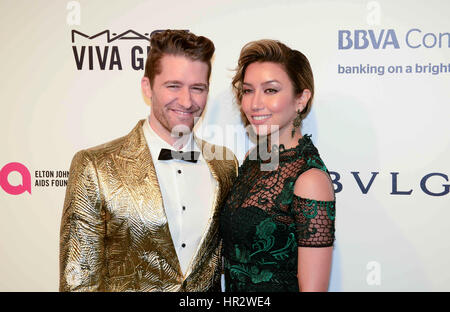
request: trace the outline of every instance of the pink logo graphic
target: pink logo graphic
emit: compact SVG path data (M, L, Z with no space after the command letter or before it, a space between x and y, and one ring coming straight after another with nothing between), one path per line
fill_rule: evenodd
M31 194L31 176L29 170L22 163L13 162L4 166L0 171L0 185L5 192L12 195L18 195L23 193L26 191ZM15 186L10 184L8 180L8 175L14 171L19 172L22 177L22 184Z

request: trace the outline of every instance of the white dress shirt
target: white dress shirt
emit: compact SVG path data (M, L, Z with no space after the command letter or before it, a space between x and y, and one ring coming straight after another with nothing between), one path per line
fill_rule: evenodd
M212 175L206 162L201 153L197 163L193 163L181 160L158 160L158 158L161 148L177 150L158 136L149 124L149 118L143 123L143 132L152 157L161 191L165 213L167 217L170 232L183 274L185 275L205 233L208 220L212 217L214 198L214 194L217 186L217 182ZM200 152L200 148L197 145L191 132L188 143L180 150L182 151L192 150Z

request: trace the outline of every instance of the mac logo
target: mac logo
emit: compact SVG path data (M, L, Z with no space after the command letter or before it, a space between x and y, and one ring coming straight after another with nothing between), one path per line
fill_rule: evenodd
M75 42L76 37L81 37L86 38L90 40L96 39L102 37L106 37L106 43L110 43L117 40L141 40L150 41L150 37L153 33L157 32L161 32L163 30L156 30L151 33L147 33L141 34L135 31L130 29L118 35L115 33L110 34L110 30L105 30L96 34L92 35L91 36L82 32L76 30L72 30L71 35L72 43L76 43Z
M152 34L163 31L164 30L155 30L150 33L146 33L142 34L134 30L130 29L119 34L113 33L109 30L105 30L93 35L87 34L77 30L71 30L71 37L73 54L76 66L78 70L123 70L124 67L129 66L134 70L143 70L145 65L145 59L150 49L149 42ZM138 42L138 45L134 45L130 48L129 42Z

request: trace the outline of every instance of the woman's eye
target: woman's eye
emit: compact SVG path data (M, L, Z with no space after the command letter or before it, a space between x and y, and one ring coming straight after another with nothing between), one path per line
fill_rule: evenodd
M278 90L270 88L268 89L266 89L265 92L271 94L279 92L278 91Z
M250 89L243 89L243 94L247 94L251 92L253 91Z

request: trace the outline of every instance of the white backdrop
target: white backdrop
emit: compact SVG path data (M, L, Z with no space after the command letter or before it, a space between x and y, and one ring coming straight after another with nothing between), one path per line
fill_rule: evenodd
M312 112L304 123L303 132L310 133L334 179L337 192L337 234L330 287L330 291L449 291L450 235L449 167L450 21L446 15L450 10L450 1L362 1L212 0L180 1L108 1L102 0L50 1L0 0L1 107L0 112L1 153L0 161L0 291L57 291L59 274L59 229L65 190L66 173L75 152L117 138L129 132L138 120L146 117L150 109L140 91L141 70L132 68L145 61L147 38L152 31L163 29L185 29L212 39L216 46L208 107L197 133L209 141L229 145L241 161L249 146L231 92L230 83L241 47L249 41L265 38L277 39L302 52L309 58L315 75L316 95Z

